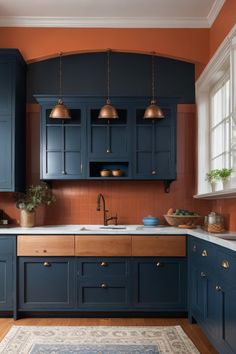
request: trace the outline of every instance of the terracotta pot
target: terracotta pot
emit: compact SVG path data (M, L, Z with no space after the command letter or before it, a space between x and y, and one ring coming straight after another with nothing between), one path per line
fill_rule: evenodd
M31 227L35 226L35 211L32 211L30 212L24 209L21 209L20 212L20 226L23 227Z

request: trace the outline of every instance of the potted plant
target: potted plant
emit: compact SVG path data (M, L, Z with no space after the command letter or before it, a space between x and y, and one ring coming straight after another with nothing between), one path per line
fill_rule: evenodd
M224 169L219 170L219 175L221 180L223 184L223 188L228 188L229 186L229 182L232 172L233 174L233 169L231 168L222 168Z
M33 227L35 224L35 211L37 207L41 204L48 206L55 202L55 197L50 189L46 183L43 182L37 185L32 185L27 189L25 193L16 193L15 196L16 203L16 207L20 209L20 226L25 227Z
M219 189L218 184L221 180L220 175L220 170L218 169L214 169L210 171L206 174L206 180L211 184L212 192L214 192Z

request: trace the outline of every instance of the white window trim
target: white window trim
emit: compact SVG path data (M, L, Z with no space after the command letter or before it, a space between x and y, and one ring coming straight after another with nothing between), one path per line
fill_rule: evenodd
M197 194L193 197L200 198L228 198L236 196L236 177L235 180L235 187L225 191L211 192L209 183L205 180L206 174L210 169L210 133L209 129L210 115L210 91L216 82L222 78L225 74L226 70L230 67L230 71L231 109L234 119L236 118L236 24L231 30L222 43L214 55L211 59L196 83L196 97L197 109L198 131L197 138L198 136L198 163Z

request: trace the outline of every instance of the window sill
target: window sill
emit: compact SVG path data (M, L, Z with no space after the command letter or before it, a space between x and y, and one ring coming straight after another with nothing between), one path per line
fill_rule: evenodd
M220 190L215 192L211 192L207 193L194 195L194 198L199 199L224 199L235 198L236 196L236 188L229 188L231 189Z

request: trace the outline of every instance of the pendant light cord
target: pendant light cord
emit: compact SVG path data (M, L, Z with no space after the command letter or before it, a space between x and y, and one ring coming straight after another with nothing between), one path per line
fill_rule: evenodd
M59 98L62 99L62 52L60 52L59 55L60 55L59 60Z
M154 62L155 56L155 52L153 52L152 55L152 101L156 100L155 99L155 60Z
M111 50L109 49L107 52L107 100L111 101L110 100L110 54Z

